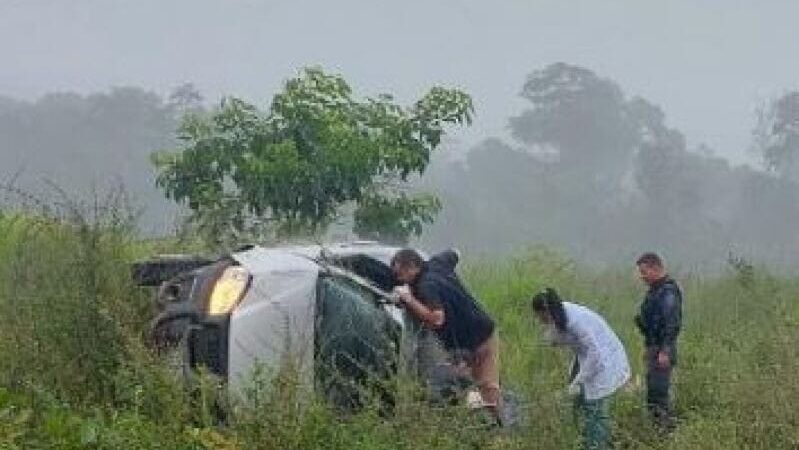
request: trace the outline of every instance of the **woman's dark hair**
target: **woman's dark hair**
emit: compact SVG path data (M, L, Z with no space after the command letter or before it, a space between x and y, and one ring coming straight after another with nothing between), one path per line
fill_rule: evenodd
M535 312L548 314L558 331L565 332L568 321L562 301L556 291L551 288L547 288L533 296L532 307Z

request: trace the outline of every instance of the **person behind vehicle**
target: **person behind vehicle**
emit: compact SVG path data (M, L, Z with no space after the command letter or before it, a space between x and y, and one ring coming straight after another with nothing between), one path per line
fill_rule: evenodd
M472 296L454 273L454 267L458 259L456 253L446 252L435 256L426 262L419 253L411 249L404 249L397 252L390 263L398 283L403 284L395 289L400 301L409 313L426 327L434 331L446 350L457 359L463 356L474 380L478 385L484 406L490 409L498 420L501 407L501 396L498 367L498 341L495 330L495 323Z
M604 449L610 445L611 429L609 406L609 400L612 394L627 383L630 377L630 367L625 350L620 340L602 317L588 308L574 303L563 301L553 289L548 288L532 297L532 309L536 317L547 326L547 337L552 345L569 347L574 353L575 357L570 374L568 393L574 396L576 409L580 412L584 446L589 449Z
M458 250L454 249L447 249L431 257L427 262L428 268L432 270L437 271L445 275L457 277L455 269L460 260L460 254Z
M674 426L673 412L670 395L671 378L673 370L677 363L677 339L680 332L682 319L682 291L676 282L667 274L663 260L656 253L645 253L635 262L641 279L649 288L634 321L643 335L645 348L644 359L646 367L647 406L655 423L666 431L671 430Z

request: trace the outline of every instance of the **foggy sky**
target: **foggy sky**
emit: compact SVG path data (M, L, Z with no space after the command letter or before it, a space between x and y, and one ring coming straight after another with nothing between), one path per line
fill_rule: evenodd
M163 93L185 81L193 81L208 99L216 100L222 94L238 95L264 104L285 80L303 66L315 64L340 72L366 95L389 91L408 102L434 83L462 87L475 97L478 117L472 130L455 132L454 137L469 144L489 135L505 135L506 120L523 105L517 96L526 74L557 60L582 65L617 81L627 93L640 95L663 107L670 124L684 131L692 146L705 142L722 155L739 162L753 159L747 152L757 104L788 89L799 89L798 27L799 1L752 2L725 0L647 1L419 0L385 1L367 0L303 1L111 0L0 0L0 95L31 99L53 90L87 93L118 85L137 85Z

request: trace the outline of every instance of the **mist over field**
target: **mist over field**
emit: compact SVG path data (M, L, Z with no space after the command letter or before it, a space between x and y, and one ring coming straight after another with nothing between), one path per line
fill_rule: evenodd
M799 441L797 341L799 334L799 63L797 54L799 2L526 0L369 1L253 0L101 1L0 0L0 449L454 449L574 448L580 433L564 393L568 355L543 344L544 327L531 315L531 296L547 286L599 313L617 334L630 360L633 380L613 395L612 411L615 449L794 449ZM396 277L378 257L320 252L317 259L293 254L254 260L255 270L238 260L246 244L277 244L369 240L428 251L457 247L463 256L456 273L495 322L500 341L499 376L519 411L519 427L494 428L452 394L452 406L434 403L423 380L397 361L419 336L410 316L386 305ZM647 288L636 275L634 262L645 250L660 253L685 293L678 367L674 379L676 429L664 437L647 416L643 340L634 320ZM258 352L274 347L262 337L283 325L317 342L308 374L293 362L311 354L283 348L279 367L256 367L241 398L229 393L228 351L246 340ZM282 303L298 298L315 308L313 322L291 325ZM375 342L388 349L372 374L361 362L378 354ZM272 272L304 277L302 290L293 277L269 285ZM353 370L340 374L320 354ZM141 274L164 278L141 283Z

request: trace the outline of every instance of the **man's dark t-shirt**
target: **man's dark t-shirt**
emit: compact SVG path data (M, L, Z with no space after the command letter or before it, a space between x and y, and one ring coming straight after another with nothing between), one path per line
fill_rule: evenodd
M444 323L439 329L435 330L439 338L448 350L474 350L491 336L495 326L493 321L468 292L457 277L453 274L438 270L426 263L417 279L411 288L415 297L431 309L443 309L445 318Z

